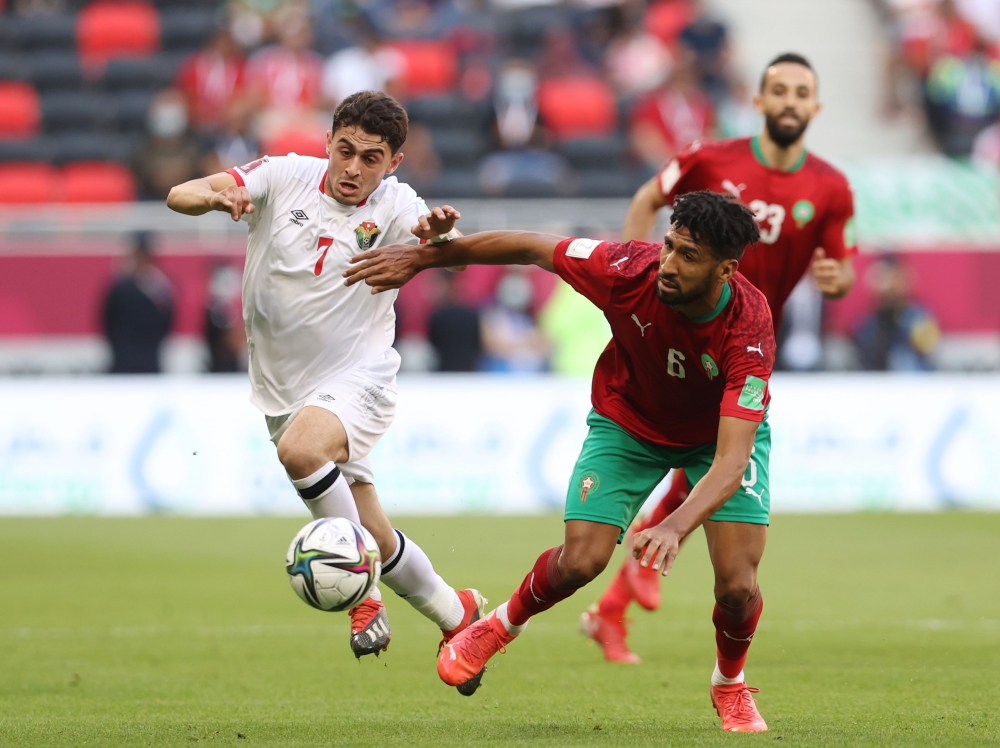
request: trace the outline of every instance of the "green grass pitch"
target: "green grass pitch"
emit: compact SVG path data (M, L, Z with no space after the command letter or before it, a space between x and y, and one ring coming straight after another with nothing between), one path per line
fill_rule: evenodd
M656 614L634 611L633 645L644 661L640 666L610 666L577 631L578 614L605 588L611 568L598 582L532 622L527 632L493 663L478 694L465 699L439 682L434 668L438 632L389 591L385 591L394 637L388 653L356 662L349 651L347 615L316 612L297 600L284 577L283 560L288 541L306 519L3 519L0 529L0 746L71 745L407 746L580 745L595 746L756 745L979 745L1000 740L1000 514L777 516L760 576L766 606L746 671L771 732L760 735L723 735L707 695L714 653L710 570L701 531L692 538L664 586L664 606ZM539 552L562 538L558 517L401 519L397 522L430 553L442 574L457 586L477 586L497 605L512 591Z

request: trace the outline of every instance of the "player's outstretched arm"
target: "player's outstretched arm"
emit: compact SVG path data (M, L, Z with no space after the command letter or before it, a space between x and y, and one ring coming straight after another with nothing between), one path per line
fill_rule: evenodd
M653 228L656 222L658 211L667 205L660 188L658 175L645 183L636 193L633 198L626 215L623 231L623 241L648 241Z
M365 252L351 258L351 266L344 274L346 286L364 280L372 289L372 294L401 287L423 269L453 267L473 264L492 265L536 265L550 272L554 271L553 258L556 247L564 237L521 231L492 231L465 236L440 244L428 244L415 247L411 245L392 245Z
M437 243L442 243L448 239L456 238L463 235L454 228L461 215L453 206L445 205L440 207L435 207L427 214L420 216L416 225L411 228L411 232L420 239Z
M709 471L696 485L682 505L657 526L639 532L633 537L631 552L643 565L662 570L663 576L668 574L679 550L681 540L689 534L725 504L738 490L749 463L758 426L757 422L723 415L720 421L716 454Z
M197 217L213 210L229 213L234 221L239 221L243 214L252 214L255 209L249 191L244 187L238 185L235 178L230 173L222 172L207 177L188 181L172 188L167 198L167 206L176 212Z

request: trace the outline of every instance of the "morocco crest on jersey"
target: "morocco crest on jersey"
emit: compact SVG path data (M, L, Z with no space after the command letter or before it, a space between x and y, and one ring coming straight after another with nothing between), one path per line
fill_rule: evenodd
M367 221L360 224L355 230L356 239L360 250L365 251L371 248L382 231L374 222Z

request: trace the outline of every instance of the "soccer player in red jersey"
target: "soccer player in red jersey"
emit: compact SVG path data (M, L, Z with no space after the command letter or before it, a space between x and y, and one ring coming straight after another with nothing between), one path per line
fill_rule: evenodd
M810 270L817 288L829 299L846 295L856 279L851 259L856 250L853 227L853 201L850 187L842 172L805 150L804 137L808 124L819 111L816 76L805 57L789 53L775 58L764 71L755 105L766 121L761 133L754 137L710 143L694 143L637 192L629 208L624 229L624 240L648 238L659 210L684 193L705 189L729 192L751 208L761 228L760 242L740 260L740 272L767 297L776 332L780 330L783 306L799 281ZM628 649L624 615L633 598L643 609L654 610L660 606L659 576L627 558L598 604L582 614L581 629L601 646L608 661L639 662L639 658ZM684 500L691 488L687 477L678 469L665 496L637 529L656 525Z
M445 644L437 661L440 678L469 696L478 688L488 660L522 633L531 617L552 607L601 574L648 494L670 469L684 467L698 482L681 508L659 524L634 535L630 550L643 566L668 574L682 539L703 524L715 573L717 662L710 692L725 731L766 731L743 675L743 666L763 606L756 573L765 546L769 506L767 485L770 430L766 417L775 346L771 317L765 297L736 271L745 248L759 240L759 229L751 211L731 196L703 190L677 198L671 229L662 246L642 242L614 243L522 232L489 232L420 248L386 247L356 256L346 274L349 284L365 279L375 293L400 286L424 268L472 264L533 264L556 273L603 311L614 335L595 367L588 432L568 488L564 544L545 550L508 601Z

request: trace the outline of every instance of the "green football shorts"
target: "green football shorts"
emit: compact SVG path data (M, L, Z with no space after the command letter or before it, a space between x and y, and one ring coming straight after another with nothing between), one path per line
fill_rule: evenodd
M716 448L714 444L691 448L672 448L652 444L636 439L611 420L591 411L586 421L590 428L575 466L568 490L564 520L583 520L615 525L626 530L650 494L671 468L684 468L690 489L707 473L714 459ZM739 489L709 520L769 525L769 498L768 463L770 448L770 428L766 416L757 431L750 462Z

